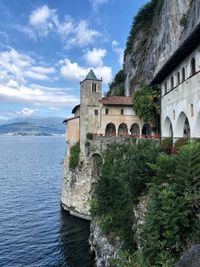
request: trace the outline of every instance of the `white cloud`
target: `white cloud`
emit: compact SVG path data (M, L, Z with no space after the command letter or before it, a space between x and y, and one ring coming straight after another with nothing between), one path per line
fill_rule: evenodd
M93 50L87 51L88 52L84 55L85 61L86 59L87 64L89 64L93 66L102 66L103 64L103 58L104 58L106 54L106 50L104 49L98 49L94 48Z
M86 20L80 20L77 24L70 16L66 16L64 21L62 22L59 20L56 9L50 9L47 5L43 5L32 12L29 19L30 30L24 28L19 31L23 31L29 35L30 37L34 38L34 34L41 37L47 36L50 33L54 33L58 35L65 44L66 49L72 46L85 46L91 43L93 43L96 38L101 35L99 32L89 27L89 22Z
M120 65L123 65L124 51L124 49L119 47L119 45L117 41L115 40L113 41L112 42L112 48L114 52L116 52L119 58L119 61Z
M52 13L54 14L54 11L50 9L49 9L47 5L43 5L45 6L40 7L33 11L30 17L30 24L34 25L35 26L36 26L46 23L46 22Z
M72 63L69 59L65 59L59 62L61 66L60 69L60 73L65 79L69 80L73 80L80 81L84 79L88 73L90 69L91 68L87 68L80 66L75 62L76 63ZM112 71L111 67L105 66L94 67L93 69L98 79L99 78L103 78L103 82L105 83L109 83L112 79Z
M49 80L56 71L54 67L40 66L36 66L36 60L32 57L26 54L17 52L15 49L11 49L10 51L0 52L0 102L7 103L23 103L35 105L41 105L49 108L50 107L56 108L61 107L71 107L75 105L79 102L78 98L69 93L69 90L62 88L56 88L46 87L35 84L30 84L29 78L36 80ZM27 114L27 115L33 111L26 109L22 111Z
M34 109L24 108L20 111L17 111L15 114L19 117L29 117L34 114L34 113L38 111L38 109Z
M75 96L69 94L65 89L57 88L52 88L52 91L51 89L47 87L47 88L35 85L33 86L18 85L18 87L12 86L11 87L11 83L6 83L8 84L0 84L0 101L11 103L24 103L28 104L41 105L47 107L55 107L53 108L62 107L72 107L78 103L79 103L79 99Z
M90 0L92 7L94 11L97 11L99 6L108 2L110 0Z
M0 52L0 70L2 75L0 77L0 82L7 82L11 80L15 80L15 82L20 83L25 83L25 78L30 78L36 80L46 80L50 79L50 75L56 72L57 71L53 68L55 67L38 66L37 67L36 62L33 58L26 54L22 53L20 53L14 49L12 49L9 51Z

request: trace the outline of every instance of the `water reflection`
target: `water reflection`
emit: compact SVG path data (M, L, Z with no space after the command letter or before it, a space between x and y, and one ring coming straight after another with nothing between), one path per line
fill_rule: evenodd
M89 230L90 224L86 221L75 217L70 215L65 211L61 208L61 213L60 236L60 246L63 256L65 259L65 264L60 266L73 267L94 267L94 261L92 256L89 251L88 236L89 238Z

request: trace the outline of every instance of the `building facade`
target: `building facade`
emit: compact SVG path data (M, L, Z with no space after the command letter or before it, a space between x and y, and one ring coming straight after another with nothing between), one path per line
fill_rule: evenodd
M66 137L69 147L80 140L80 148L82 153L85 153L85 145L88 133L104 136L118 136L149 137L153 135L152 125L148 123L144 123L141 119L138 118L133 110L132 97L116 96L102 97L102 79L97 79L92 69L90 71L84 80L80 84L80 105L75 106L72 111L75 117L67 119L64 121L67 125Z
M200 138L200 44L200 24L189 37L175 53L158 73L152 82L152 84L160 84L161 88L161 138L171 137L175 140L181 138Z

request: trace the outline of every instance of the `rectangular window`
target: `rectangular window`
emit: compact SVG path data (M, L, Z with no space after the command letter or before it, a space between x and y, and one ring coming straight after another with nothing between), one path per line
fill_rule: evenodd
M105 111L106 116L109 112L109 110L107 108Z
M167 94L167 82L165 82L165 94Z
M121 115L124 115L124 111L125 110L121 109Z
M99 115L98 114L98 110L95 110L95 116Z
M96 92L97 90L97 84L96 83L92 83L92 92Z

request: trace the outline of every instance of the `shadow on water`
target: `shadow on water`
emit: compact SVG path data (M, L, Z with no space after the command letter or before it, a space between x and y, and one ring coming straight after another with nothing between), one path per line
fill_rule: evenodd
M91 255L88 241L90 228L90 223L87 221L72 216L61 208L61 214L60 237L60 246L63 256L65 259L65 265L61 265L61 266L72 267L94 267L94 257Z

